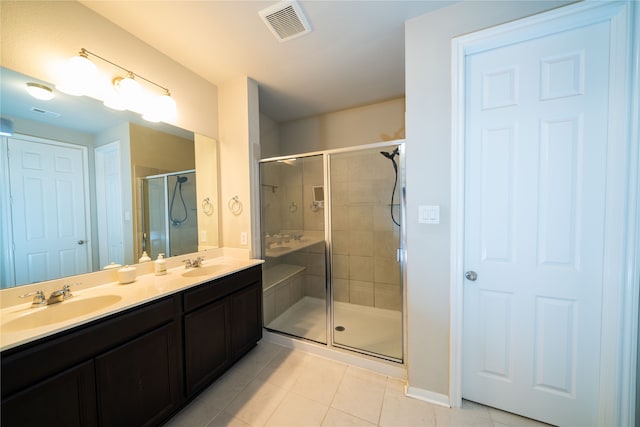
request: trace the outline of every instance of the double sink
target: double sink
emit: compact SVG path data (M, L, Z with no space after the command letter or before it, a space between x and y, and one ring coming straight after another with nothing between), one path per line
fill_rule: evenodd
M124 309L203 282L223 273L231 273L255 264L255 260L226 260L217 260L216 263L196 268L185 269L181 267L170 269L166 276L156 276L152 273L139 276L134 283L127 285L112 283L77 291L72 298L58 303L37 307L33 307L28 303L2 309L0 319L0 332L2 336L2 346L11 345L5 339L8 335L27 336L31 333L40 336L43 328L52 334L64 327L76 325L80 321L89 321L95 317Z
M100 295L91 297L75 297L71 300L36 308L26 308L19 313L18 317L14 317L6 322L2 321L1 328L2 332L9 333L18 332L22 330L37 328L47 324L52 324L66 321L98 311L105 309L113 305L122 300L122 296L118 295Z

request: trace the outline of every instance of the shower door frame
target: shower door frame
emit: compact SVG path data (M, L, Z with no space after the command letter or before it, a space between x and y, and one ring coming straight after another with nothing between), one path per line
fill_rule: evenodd
M405 139L400 139L376 143L360 145L343 148L303 153L268 158L259 160L258 164L294 159L299 159L321 155L323 159L324 210L325 265L325 290L326 326L327 343L325 344L275 330L268 330L274 333L280 334L331 348L345 350L400 364L405 364L407 349L406 334L407 330L406 311L406 191L405 172ZM401 294L402 358L400 359L341 344L337 344L334 340L333 297L333 282L332 273L333 257L331 217L331 194L330 159L332 155L345 153L389 148L387 147L398 147L400 155L398 161L400 171L398 178L400 230L400 240L397 252L397 259L400 265ZM261 240L260 245L261 254L263 257L263 245ZM262 199L258 208L261 212ZM261 225L262 220L260 211L259 217Z

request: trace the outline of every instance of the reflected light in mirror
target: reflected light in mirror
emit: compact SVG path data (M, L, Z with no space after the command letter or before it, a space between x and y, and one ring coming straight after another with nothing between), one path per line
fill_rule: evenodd
M41 100L50 100L54 98L54 94L51 88L47 86L40 84L32 82L28 82L26 85L26 89L29 94L35 98Z

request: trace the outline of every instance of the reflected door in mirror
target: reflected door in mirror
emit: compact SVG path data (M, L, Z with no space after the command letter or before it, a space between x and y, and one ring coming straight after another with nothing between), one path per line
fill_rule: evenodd
M85 198L87 181L86 172L87 153L84 147L39 139L23 138L12 138L8 139L11 201L11 216L13 224L14 265L16 284L30 283L83 273L90 271L90 261L87 241L88 231L87 217L88 205Z

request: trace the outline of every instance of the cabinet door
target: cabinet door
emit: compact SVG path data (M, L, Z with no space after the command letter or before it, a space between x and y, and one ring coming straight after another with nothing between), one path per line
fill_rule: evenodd
M232 295L231 344L232 357L234 360L238 358L255 346L262 336L262 291L260 282L255 283Z
M230 337L229 333L230 315L229 298L208 305L184 316L185 365L187 396L191 395L205 386L222 373L230 363Z
M98 395L98 417L102 426L146 426L157 425L177 408L181 401L180 382L179 351L177 328L174 321L167 325L148 333L96 358L96 375Z
M1 425L6 426L35 426L40 425L65 427L82 426L97 426L95 383L93 362L89 361L36 384L8 398L2 402Z

